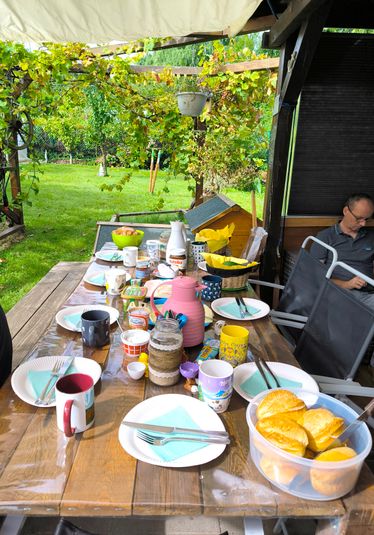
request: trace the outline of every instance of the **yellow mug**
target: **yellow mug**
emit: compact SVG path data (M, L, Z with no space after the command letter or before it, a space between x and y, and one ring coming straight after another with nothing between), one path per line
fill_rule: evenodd
M233 325L226 325L221 329L220 340L219 358L228 362L234 367L245 362L246 362L247 350L248 348L249 334L248 330L244 327Z

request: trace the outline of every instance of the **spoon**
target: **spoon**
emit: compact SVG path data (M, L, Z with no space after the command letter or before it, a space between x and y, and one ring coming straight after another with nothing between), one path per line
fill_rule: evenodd
M357 429L360 425L370 417L372 412L374 408L374 397L366 406L361 414L359 414L355 420L340 434L336 436L332 444L329 444L328 449L341 446Z

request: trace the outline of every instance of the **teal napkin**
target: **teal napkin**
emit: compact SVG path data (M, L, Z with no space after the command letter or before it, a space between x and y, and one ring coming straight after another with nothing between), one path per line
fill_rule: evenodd
M209 445L209 444L202 442L172 441L162 446L150 446L151 448L158 457L164 461L172 461L205 447ZM170 426L185 427L195 429L199 429L199 427L183 407L176 407L175 409L161 416L146 422L150 424Z
M51 372L47 370L43 371L34 370L30 370L27 375L37 399L39 397L50 378ZM73 373L77 373L78 370L74 367L73 363L68 369L65 375L68 375ZM60 377L54 377L51 383L53 387L59 378ZM53 402L55 398L54 392L51 398L51 402Z
M64 321L67 323L68 327L69 327L75 330L80 330L81 328L81 318L82 312L78 313L75 313L64 316L63 317Z
M241 384L240 383L240 388L250 396L253 397L267 389L267 386L259 371L257 369L254 373ZM302 387L302 383L289 379L282 377L277 374L277 378L281 386L287 388L298 388ZM264 371L270 385L274 388L278 388L277 387L274 380L269 372Z
M237 318L241 318L239 306L234 302L233 301L219 306L217 310L224 312L233 316ZM247 305L247 309L249 310L250 314L249 316L247 313L245 317L249 318L260 311L261 310L254 307Z
M111 251L105 252L102 252L100 255L102 259L109 261L121 261L122 259L122 254L119 252L115 250Z
M104 286L105 284L105 278L103 274L100 274L89 278L89 282L100 285Z

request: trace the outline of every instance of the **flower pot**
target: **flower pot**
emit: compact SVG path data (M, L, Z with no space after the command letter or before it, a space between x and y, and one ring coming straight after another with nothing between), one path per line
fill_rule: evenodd
M177 99L179 111L183 115L194 117L198 117L201 113L208 97L207 93L199 92L182 92L177 94Z

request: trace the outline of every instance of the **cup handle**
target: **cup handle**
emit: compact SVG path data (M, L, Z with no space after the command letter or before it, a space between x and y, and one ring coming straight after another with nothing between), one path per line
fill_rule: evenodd
M73 403L73 400L67 400L64 407L63 420L64 432L66 437L71 437L73 436L75 432L75 428L71 428L71 411Z

